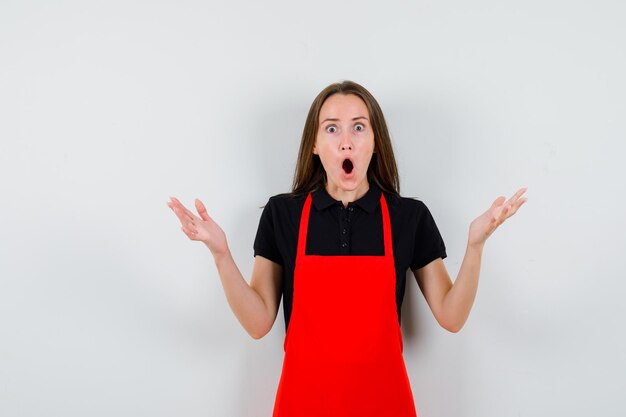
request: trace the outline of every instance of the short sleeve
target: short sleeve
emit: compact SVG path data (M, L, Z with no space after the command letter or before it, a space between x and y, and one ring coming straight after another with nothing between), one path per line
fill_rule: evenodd
M414 252L410 267L413 271L421 268L438 258L444 259L447 255L445 245L443 239L429 210L423 202L417 201L415 240Z
M280 253L276 240L276 234L274 226L274 217L273 202L271 198L264 208L260 219L258 228L253 247L254 249L254 256L259 255L278 264L283 265L284 261Z

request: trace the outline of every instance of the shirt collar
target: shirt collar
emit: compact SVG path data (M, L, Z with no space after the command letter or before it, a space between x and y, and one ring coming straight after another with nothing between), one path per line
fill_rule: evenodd
M376 184L370 183L369 190L359 199L353 203L368 213L372 213L377 207L380 202L381 191ZM336 200L328 194L325 188L320 188L312 193L312 200L313 204L318 211L324 210L334 205L341 204L341 202Z

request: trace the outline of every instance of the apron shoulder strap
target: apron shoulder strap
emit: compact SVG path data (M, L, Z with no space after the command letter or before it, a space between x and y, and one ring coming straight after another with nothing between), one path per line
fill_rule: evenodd
M297 253L297 257L302 257L305 255L306 245L306 241L308 233L309 216L312 199L311 193L309 193L305 201L301 216L299 229Z
M305 256L306 246L306 242L308 234L309 217L312 200L311 192L309 193L305 201L301 216L298 237L297 256L301 257ZM388 208L384 195L381 191L381 196L380 200L382 216L384 245L384 256L393 257L393 247L390 218Z
M385 197L383 192L381 190L381 196L380 200L382 216L383 224L384 250L385 256L393 259L393 247L390 218L388 208Z

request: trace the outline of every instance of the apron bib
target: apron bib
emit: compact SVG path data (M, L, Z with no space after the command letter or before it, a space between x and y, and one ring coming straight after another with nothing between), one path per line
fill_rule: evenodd
M381 205L384 239L384 256L328 256L306 255L305 251L312 197L308 195L301 215L294 275L293 309L284 343L285 356L272 417L417 417L410 385L402 355L403 343L396 307L396 279L389 214L384 196L381 192Z

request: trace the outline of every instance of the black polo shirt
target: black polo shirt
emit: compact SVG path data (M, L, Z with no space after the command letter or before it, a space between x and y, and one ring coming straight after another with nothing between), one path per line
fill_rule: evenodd
M361 255L380 256L384 255L383 227L380 200L381 189L370 183L370 189L363 197L344 208L342 202L334 200L324 189L313 192L306 246L306 253L312 255ZM407 269L416 270L436 259L446 257L445 245L432 216L425 204L418 200L402 197L395 197L385 193L390 217L396 274L396 303L399 322L404 294ZM287 329L292 309L294 272L300 219L306 196L294 197L288 194L281 194L270 198L262 213L254 245L254 253L283 266L282 288L285 325Z

